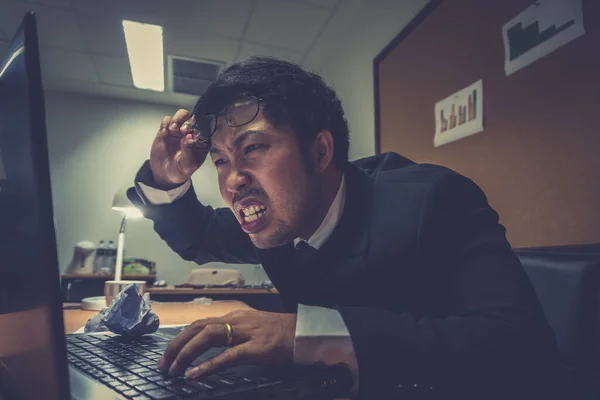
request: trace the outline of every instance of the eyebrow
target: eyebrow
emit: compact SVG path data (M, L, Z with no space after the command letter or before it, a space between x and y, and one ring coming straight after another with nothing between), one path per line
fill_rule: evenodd
M263 134L266 132L259 130L248 130L241 134L236 137L233 141L233 146L234 151L237 151L243 142L250 136L254 134ZM218 148L211 146L210 150L208 151L212 154L221 154L224 152Z

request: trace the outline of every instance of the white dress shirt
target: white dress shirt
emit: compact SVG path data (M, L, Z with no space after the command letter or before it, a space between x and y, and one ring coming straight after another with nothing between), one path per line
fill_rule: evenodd
M356 393L358 389L358 364L350 335L343 319L337 310L321 307L298 304L293 360L294 364L308 365L318 363L322 363L326 365L345 364L350 368L355 384L352 392ZM320 248L332 234L342 215L344 207L346 194L345 177L343 176L339 189L326 215L315 233L308 239L307 243L316 249ZM176 188L167 191L154 188L138 182L148 201L156 205L168 204L182 197L191 188L191 180ZM297 238L293 241L295 246L305 239Z

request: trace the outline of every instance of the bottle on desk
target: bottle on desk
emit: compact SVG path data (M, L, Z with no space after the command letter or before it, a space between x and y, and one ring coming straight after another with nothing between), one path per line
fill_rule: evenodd
M94 274L106 275L110 275L112 273L112 269L109 264L109 248L103 240L100 240L96 252L96 256L94 266Z

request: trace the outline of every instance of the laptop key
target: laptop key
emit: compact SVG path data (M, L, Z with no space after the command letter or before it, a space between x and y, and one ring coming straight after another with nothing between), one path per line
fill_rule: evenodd
M129 384L134 380L142 379L134 374L132 378L132 376L121 376L117 378L120 381L126 384Z
M113 389L119 391L117 392L122 392L133 389L129 386L121 383L121 384L114 386L113 385Z
M201 392L209 392L215 389L215 386L210 384L211 383L200 381L202 380L188 380L187 383L191 386L195 387L197 389Z
M150 367L155 367L157 363L152 360L142 360L144 361L140 361L137 363L143 366Z
M160 389L160 387L159 386L152 383L147 383L149 384L137 385L135 386L135 390L136 389L143 392L153 390Z
M146 372L153 372L147 369L148 368L142 367L141 366L139 367L130 369L130 371L136 374L140 374Z
M119 381L109 377L110 378L100 378L99 381L109 386L113 387L121 384Z
M156 400L174 400L177 398L175 394L165 389L156 389L158 390L153 390L145 393L145 395L149 396L151 399Z
M129 397L133 397L142 394L136 390L130 389L132 390L129 390L121 393L125 396Z
M144 368L145 369L140 372L137 372L134 370L131 371L134 372L143 377L149 377L160 376L161 374L155 371Z
M173 392L178 395L182 395L183 396L193 394L198 392L200 390L193 386L185 384L171 384L171 385L164 387L167 389Z
M141 378L138 379L132 380L127 382L128 385L135 386L145 385L146 384L151 382Z
M111 367L102 369L104 370L103 371L112 375L116 374L114 373L126 372L126 370L122 368L114 366Z
M228 379L212 375L214 376L209 376L202 379L202 381L206 382L213 385L213 386L220 387L230 387L234 385L233 381Z

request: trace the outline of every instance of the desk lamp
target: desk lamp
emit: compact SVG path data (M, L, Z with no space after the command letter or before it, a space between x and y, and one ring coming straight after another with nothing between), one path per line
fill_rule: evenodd
M127 197L127 186L123 186L114 194L112 209L123 213L123 217L117 243L117 255L115 269L115 276L114 280L118 282L121 281L124 247L126 225L127 219L134 219L142 217L141 211L135 207Z

